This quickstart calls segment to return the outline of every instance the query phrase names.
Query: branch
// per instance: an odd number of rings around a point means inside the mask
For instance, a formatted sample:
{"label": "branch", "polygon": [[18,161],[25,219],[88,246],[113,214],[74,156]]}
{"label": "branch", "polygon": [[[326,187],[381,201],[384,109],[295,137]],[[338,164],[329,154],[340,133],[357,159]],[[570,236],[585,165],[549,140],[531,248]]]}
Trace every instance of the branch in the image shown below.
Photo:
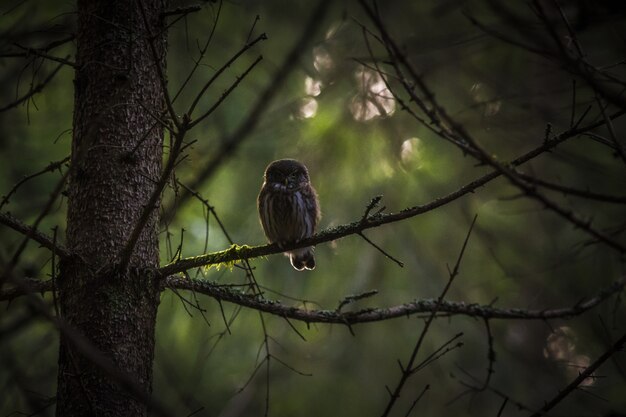
{"label": "branch", "polygon": [[187,76],[178,89],[172,100],[174,103],[180,95],[184,90],[187,85],[199,67],[214,36],[221,13],[223,1],[220,0],[217,9],[211,30],[203,47],[199,51],[199,55],[197,59],[194,59],[194,65],[187,75]]}
{"label": "branch", "polygon": [[[409,73],[416,88],[420,90],[428,103],[432,106],[431,112],[426,108],[422,109],[435,124],[445,123],[460,141],[456,144],[463,152],[468,152],[482,163],[489,165],[503,175],[514,185],[524,192],[526,196],[537,201],[575,226],[622,254],[626,253],[626,247],[618,241],[591,226],[591,222],[580,217],[570,210],[562,207],[539,192],[532,185],[521,179],[511,165],[499,161],[481,146],[461,124],[457,123],[435,99],[434,95],[412,66],[402,51],[389,34],[379,15],[378,10],[374,10],[368,6],[365,0],[360,0],[360,4],[380,32],[383,43],[388,52],[391,63],[399,72],[399,66],[404,67]],[[412,88],[408,88],[406,93],[413,94]]]}
{"label": "branch", "polygon": [[[50,56],[46,53],[75,39],[75,35],[72,34],[64,38],[53,41],[42,47],[34,48],[30,47],[26,47],[15,43],[13,45],[25,51],[21,53],[13,52],[1,53],[0,58],[27,57],[30,55],[36,55],[45,58],[60,62],[61,58]],[[67,61],[69,62],[62,62],[75,67],[75,63]],[[65,60],[67,60],[68,56]]]}
{"label": "branch", "polygon": [[64,58],[57,57],[49,54],[42,50],[28,47],[17,44],[14,45],[26,52],[20,53],[7,53],[2,55],[2,57],[21,57],[25,58],[34,55],[39,57],[45,59],[52,61],[57,62],[62,66],[67,65],[74,68],[76,67],[76,63],[69,60],[69,55]]}
{"label": "branch", "polygon": [[32,87],[28,93],[14,101],[0,108],[0,113],[11,109],[15,107],[28,100],[35,95],[41,92],[46,85],[52,81],[52,80],[63,66],[65,64],[61,63],[50,73],[46,79],[34,87]]}
{"label": "branch", "polygon": [[[227,250],[194,257],[180,259],[165,266],[159,270],[162,276],[167,276],[193,268],[204,266],[227,263],[247,259],[281,253],[287,251],[314,245],[361,233],[365,230],[386,224],[401,221],[434,210],[478,189],[503,174],[496,170],[477,179],[463,186],[450,194],[440,197],[426,204],[414,206],[395,213],[386,214],[380,213],[352,223],[325,230],[310,238],[283,246],[282,248],[275,244],[271,244],[259,246],[233,246]],[[561,143],[571,138],[603,125],[605,121],[598,121],[581,128],[571,128],[516,159],[511,162],[511,166],[518,166],[552,149]],[[625,114],[626,109],[612,115],[611,120]]]}
{"label": "branch", "polygon": [[8,213],[0,213],[0,223],[20,233],[37,242],[42,246],[52,251],[61,258],[67,258],[71,256],[71,252],[67,249],[57,243],[55,244],[52,238],[42,233],[23,223]]}
{"label": "branch", "polygon": [[164,100],[172,122],[176,127],[180,129],[180,123],[178,119],[177,114],[173,106],[173,103],[167,87],[167,79],[164,73],[162,65],[162,57],[160,57],[154,43],[154,38],[151,32],[149,23],[146,14],[145,7],[143,0],[139,0],[139,7],[146,32],[148,35],[148,42],[154,62],[158,78],[162,91]]}
{"label": "branch", "polygon": [[[423,313],[432,313],[436,306],[436,300],[428,299],[419,300],[384,308],[371,308],[342,313],[339,309],[333,310],[310,310],[284,304],[279,301],[264,299],[229,286],[216,283],[201,279],[190,279],[177,276],[169,276],[162,282],[162,289],[189,290],[215,298],[219,302],[223,301],[265,312],[284,318],[298,320],[307,323],[321,323],[350,325],[355,324],[381,321]],[[570,307],[535,310],[515,308],[495,308],[489,305],[470,304],[443,300],[437,311],[437,315],[443,317],[459,315],[488,319],[519,320],[536,320],[565,319],[578,316],[594,308],[613,295],[622,291],[626,284],[626,277],[622,277],[590,298]],[[0,291],[0,301],[9,301],[26,294],[47,292],[53,289],[52,280],[43,281],[31,279],[21,279],[25,284],[17,287]]]}
{"label": "branch", "polygon": [[[21,255],[25,249],[28,243],[31,239],[31,234],[36,233],[40,223],[52,208],[56,200],[61,193],[65,186],[65,182],[69,175],[71,168],[65,172],[56,187],[51,194],[46,204],[30,227],[24,238],[13,255],[11,259],[5,267],[0,278],[0,286],[1,286],[17,264]],[[57,248],[56,239],[52,238],[52,245],[53,251]]]}
{"label": "branch", "polygon": [[[174,415],[160,403],[161,402],[152,397],[150,392],[146,391],[145,387],[141,385],[140,381],[136,375],[132,374],[127,370],[120,369],[113,359],[106,355],[90,340],[64,319],[61,317],[55,316],[49,312],[49,306],[40,299],[31,296],[27,298],[26,302],[33,312],[44,318],[48,321],[65,337],[67,342],[90,363],[101,370],[109,377],[112,382],[120,385],[126,392],[145,404],[157,415],[165,417]],[[20,281],[18,288],[25,288],[24,281]]]}
{"label": "branch", "polygon": [[9,202],[9,198],[16,192],[18,188],[26,182],[43,174],[49,172],[59,169],[62,165],[70,160],[70,156],[68,156],[63,159],[55,162],[51,162],[48,166],[37,172],[24,177],[16,183],[6,195],[2,197],[2,201],[0,203],[0,209]]}
{"label": "branch", "polygon": [[626,204],[626,195],[611,195],[598,193],[591,191],[579,189],[552,183],[517,171],[517,175],[521,178],[531,183],[568,195],[572,195],[587,199],[618,204]]}
{"label": "branch", "polygon": [[160,200],[161,194],[167,183],[175,167],[186,132],[188,131],[189,119],[185,114],[181,123],[177,122],[179,129],[175,134],[174,143],[170,151],[166,165],[162,172],[148,201],[144,207],[133,229],[127,242],[120,252],[119,259],[119,266],[123,271],[129,263],[137,242],[147,223],[155,209],[158,208],[158,201]]}
{"label": "branch", "polygon": [[593,373],[607,360],[618,351],[623,349],[623,348],[626,343],[626,332],[606,351],[593,363],[581,372],[579,374],[571,383],[556,395],[553,399],[548,402],[537,412],[532,414],[531,417],[538,417],[546,415],[546,412],[552,409],[569,395],[586,379],[592,376]]}
{"label": "branch", "polygon": [[[270,103],[279,91],[292,69],[299,61],[299,56],[306,50],[306,46],[312,36],[323,21],[330,4],[329,0],[320,0],[297,40],[274,75],[271,82],[258,96],[257,100],[252,107],[246,118],[232,134],[220,143],[219,148],[212,158],[202,164],[203,168],[189,184],[190,189],[199,189],[201,184],[211,177],[218,167],[236,151],[238,147],[253,131],[262,115],[269,107]],[[193,196],[188,192],[182,191],[176,203],[164,208],[161,221],[168,221],[173,215],[177,205],[182,205]]]}
{"label": "branch", "polygon": [[263,40],[267,40],[267,37],[265,33],[263,33],[252,41],[247,43],[232,57],[223,65],[219,68],[200,90],[196,96],[194,100],[190,106],[187,114],[191,117],[195,108],[206,91],[221,74],[227,69],[242,55],[248,50],[252,48],[255,44]]}
{"label": "branch", "polygon": [[[189,279],[177,276],[168,276],[163,283],[164,288],[190,290],[210,296],[219,301],[224,301],[282,317],[302,321],[306,323],[329,323],[349,325],[361,323],[382,321],[422,313],[431,313],[436,310],[438,316],[462,315],[487,319],[505,319],[544,320],[560,318],[569,318],[578,316],[595,307],[611,296],[623,290],[626,282],[626,277],[620,278],[594,296],[571,307],[535,310],[515,308],[495,308],[489,305],[468,304],[464,302],[457,302],[442,300],[439,306],[437,300],[429,299],[415,300],[411,302],[384,308],[371,308],[350,312],[341,312],[337,310],[309,310],[287,305],[277,301],[261,298],[256,295],[246,293],[226,286],[200,279]],[[0,293],[0,301],[5,298]]]}
{"label": "branch", "polygon": [[53,280],[48,280],[44,281],[32,278],[21,278],[18,285],[11,288],[0,291],[0,301],[10,301],[21,296],[29,294],[38,293],[43,294],[54,290]]}
{"label": "branch", "polygon": [[260,54],[256,59],[242,74],[241,76],[236,77],[235,81],[219,98],[211,107],[200,116],[191,122],[190,123],[188,128],[191,129],[211,114],[212,114],[214,110],[220,106],[221,104],[239,84],[252,70],[263,58]]}
{"label": "branch", "polygon": [[161,17],[164,18],[171,16],[184,15],[200,11],[202,8],[202,6],[198,4],[199,5],[192,5],[183,7],[179,7],[172,9],[167,10],[162,13],[161,12]]}
{"label": "branch", "polygon": [[478,216],[475,215],[469,229],[461,249],[453,270],[449,270],[449,278],[441,293],[438,298],[434,307],[425,323],[406,365],[404,366],[401,364],[402,373],[400,378],[381,416],[384,417],[388,416],[399,398],[402,390],[408,380],[420,367],[414,368],[414,364],[425,337],[441,306],[446,295],[455,279],[458,275],[461,262],[470,236]]}

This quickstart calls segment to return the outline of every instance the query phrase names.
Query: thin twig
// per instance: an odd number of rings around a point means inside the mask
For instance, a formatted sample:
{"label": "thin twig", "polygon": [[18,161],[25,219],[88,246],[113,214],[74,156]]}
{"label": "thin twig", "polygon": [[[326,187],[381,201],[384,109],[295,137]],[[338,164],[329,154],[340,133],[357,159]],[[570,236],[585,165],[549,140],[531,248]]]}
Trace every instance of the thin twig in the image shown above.
{"label": "thin twig", "polygon": [[356,233],[367,242],[381,253],[386,257],[395,263],[402,268],[403,266],[404,268],[404,263],[394,257],[383,249],[368,238],[365,236],[363,232]]}
{"label": "thin twig", "polygon": [[207,117],[212,114],[214,110],[218,108],[222,103],[239,84],[252,70],[263,58],[260,54],[247,69],[239,76],[236,79],[226,91],[224,91],[217,101],[207,110],[200,116],[190,122],[189,129],[194,127]]}
{"label": "thin twig", "polygon": [[[14,253],[11,259],[5,268],[0,279],[0,288],[11,273],[18,262],[21,255],[25,249],[29,241],[33,238],[32,234],[36,231],[41,221],[42,221],[52,208],[56,200],[65,186],[65,182],[72,169],[68,169],[59,181],[48,199],[48,200],[26,235]],[[55,241],[53,238],[52,245],[53,250],[57,246]]]}
{"label": "thin twig", "polygon": [[13,44],[18,48],[26,52],[11,52],[0,54],[0,58],[27,58],[32,56],[36,56],[44,59],[59,63],[61,67],[65,65],[72,67],[76,67],[76,63],[69,60],[69,54],[64,58],[59,57],[48,54],[45,49],[36,48],[32,48],[24,46],[17,44]]}
{"label": "thin twig", "polygon": [[516,174],[523,179],[529,182],[552,190],[561,192],[567,195],[572,195],[583,198],[600,201],[618,204],[626,204],[626,196],[618,196],[598,193],[591,191],[578,189],[553,183],[519,172]]}
{"label": "thin twig", "polygon": [[340,302],[336,310],[336,312],[340,312],[343,307],[347,305],[363,299],[371,297],[378,294],[378,290],[373,290],[362,293],[353,295],[349,295],[345,297]]}
{"label": "thin twig", "polygon": [[70,156],[68,156],[63,159],[59,161],[52,162],[47,166],[41,170],[32,174],[26,176],[17,182],[5,196],[4,195],[0,204],[0,210],[8,203],[10,198],[17,190],[21,186],[28,181],[37,177],[45,173],[54,171],[61,168],[61,166],[70,160]]}
{"label": "thin twig", "polygon": [[[503,175],[500,171],[495,170],[461,187],[455,191],[446,195],[435,199],[428,203],[407,208],[395,213],[386,214],[382,213],[366,223],[358,221],[323,231],[310,238],[302,240],[298,243],[291,243],[282,248],[275,244],[250,247],[232,247],[226,250],[190,258],[185,258],[160,268],[160,272],[164,277],[192,268],[276,254],[289,250],[311,246],[359,233],[365,230],[386,224],[396,222],[434,210],[476,190],[491,181]],[[517,158],[510,163],[514,167],[529,161],[545,152],[549,151],[568,139],[572,138],[603,125],[605,121],[597,121],[583,127],[576,127],[563,132],[547,142]],[[612,119],[619,117],[626,113],[626,109],[611,115]]]}
{"label": "thin twig", "polygon": [[546,413],[557,405],[578,388],[580,384],[588,378],[592,376],[595,371],[607,360],[623,348],[626,343],[626,333],[625,333],[597,359],[580,373],[577,377],[553,398],[549,401],[537,412],[533,413],[530,417],[538,417],[546,415]]}
{"label": "thin twig", "polygon": [[605,120],[607,129],[608,129],[610,138],[613,143],[618,155],[619,155],[624,163],[626,163],[626,151],[624,147],[618,138],[613,125],[612,121],[608,118],[605,107],[602,102],[601,98],[599,96],[596,91],[595,95],[603,118]]}
{"label": "thin twig", "polygon": [[16,107],[26,101],[30,99],[35,95],[41,92],[48,83],[50,83],[63,66],[65,64],[59,64],[43,81],[30,89],[28,93],[14,101],[0,108],[0,113]]}
{"label": "thin twig", "polygon": [[52,315],[49,311],[49,307],[40,299],[30,295],[26,300],[33,312],[47,320],[64,336],[66,341],[79,353],[94,366],[98,368],[130,395],[149,406],[155,414],[163,417],[174,415],[161,404],[161,403],[151,396],[144,386],[140,383],[136,376],[129,373],[125,370],[120,369],[116,363],[99,349],[94,343],[73,327],[61,317]]}
{"label": "thin twig", "polygon": [[[284,60],[273,76],[271,81],[263,91],[259,93],[247,116],[235,131],[221,142],[218,149],[209,160],[202,163],[203,169],[198,172],[193,180],[189,182],[189,188],[194,189],[199,189],[201,185],[212,176],[219,166],[233,154],[244,140],[252,134],[263,114],[270,106],[272,99],[280,92],[280,87],[288,78],[289,74],[299,61],[299,56],[306,50],[306,46],[310,41],[311,37],[322,23],[331,3],[331,0],[320,0],[303,29],[300,36],[286,55]],[[170,220],[174,215],[176,205],[172,204],[163,210],[162,223]],[[182,192],[176,204],[181,206],[192,197],[188,192]]]}
{"label": "thin twig", "polygon": [[[482,163],[490,165],[504,176],[514,185],[524,192],[526,196],[539,202],[546,208],[555,213],[569,222],[621,254],[626,253],[626,246],[604,233],[591,226],[591,221],[583,219],[569,209],[564,208],[537,191],[535,187],[518,177],[513,167],[508,164],[498,161],[491,153],[487,151],[472,137],[464,126],[455,121],[435,99],[434,94],[415,70],[402,51],[389,34],[378,13],[377,9],[373,10],[364,0],[360,0],[360,4],[377,28],[388,52],[392,65],[401,66],[408,71],[414,86],[421,91],[433,110],[423,109],[433,123],[439,124],[443,123],[449,127],[450,134],[458,139],[455,143],[463,152],[468,152]],[[414,88],[407,88],[407,93],[412,94]]]}
{"label": "thin twig", "polygon": [[220,0],[218,6],[214,21],[210,32],[204,45],[200,50],[200,54],[198,58],[194,60],[194,65],[189,72],[187,76],[180,86],[178,90],[174,96],[172,101],[175,102],[180,95],[184,90],[187,85],[199,67],[214,36],[221,13],[223,2],[224,1]]}
{"label": "thin twig", "polygon": [[260,41],[267,40],[267,37],[265,33],[263,33],[252,41],[247,43],[224,64],[220,67],[204,85],[200,90],[193,101],[188,110],[187,113],[190,117],[192,115],[197,105],[203,96],[206,91],[221,74],[227,69],[242,55]]}
{"label": "thin twig", "polygon": [[405,415],[405,417],[409,417],[409,416],[414,408],[424,395],[430,388],[430,384],[427,384],[413,402]]}
{"label": "thin twig", "polygon": [[477,216],[475,216],[469,228],[458,257],[454,267],[449,273],[449,278],[445,286],[437,300],[435,305],[429,317],[426,321],[407,363],[403,368],[401,376],[381,416],[384,417],[388,416],[397,401],[400,397],[401,392],[409,378],[413,373],[414,364],[425,337],[441,306],[445,296],[459,273],[460,265],[472,231],[476,221]]}
{"label": "thin twig", "polygon": [[145,7],[143,0],[139,0],[139,7],[142,17],[145,29],[148,36],[147,41],[150,48],[157,73],[157,78],[161,86],[162,92],[169,115],[172,122],[180,133],[180,123],[171,98],[167,86],[167,79],[164,73],[162,65],[162,57],[160,57],[154,44],[154,40],[146,14]]}

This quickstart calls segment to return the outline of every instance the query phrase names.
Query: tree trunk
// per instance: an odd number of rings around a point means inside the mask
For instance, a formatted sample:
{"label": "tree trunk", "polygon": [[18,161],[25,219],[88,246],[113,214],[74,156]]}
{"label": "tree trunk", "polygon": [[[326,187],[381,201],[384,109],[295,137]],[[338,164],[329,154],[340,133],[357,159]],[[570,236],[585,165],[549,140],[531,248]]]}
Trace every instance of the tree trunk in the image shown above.
{"label": "tree trunk", "polygon": [[[154,209],[136,245],[128,267],[123,270],[117,266],[119,256],[153,191],[161,170],[163,130],[150,114],[159,115],[163,107],[163,94],[149,42],[150,33],[161,61],[158,65],[164,65],[166,52],[165,31],[161,16],[167,0],[78,0],[77,48],[71,172],[68,189],[67,245],[77,256],[61,265],[59,281],[59,301],[62,319],[74,330],[84,336],[121,371],[132,376],[146,393],[151,393],[155,324],[159,295],[158,286],[150,272],[158,266],[158,210]],[[85,346],[79,347],[67,333],[61,333],[58,377],[57,416],[146,416],[148,405],[126,391],[106,367],[96,366],[86,358]],[[146,28],[142,11],[148,23]]]}

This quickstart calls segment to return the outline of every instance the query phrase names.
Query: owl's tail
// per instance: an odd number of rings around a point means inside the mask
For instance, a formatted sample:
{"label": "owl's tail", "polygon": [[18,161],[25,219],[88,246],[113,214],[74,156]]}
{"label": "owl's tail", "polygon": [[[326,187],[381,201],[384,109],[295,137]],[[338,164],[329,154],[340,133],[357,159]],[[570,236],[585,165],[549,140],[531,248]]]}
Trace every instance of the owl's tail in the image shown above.
{"label": "owl's tail", "polygon": [[314,249],[313,247],[308,247],[306,248],[298,249],[288,253],[291,263],[294,268],[299,271],[305,270],[312,270],[315,268]]}

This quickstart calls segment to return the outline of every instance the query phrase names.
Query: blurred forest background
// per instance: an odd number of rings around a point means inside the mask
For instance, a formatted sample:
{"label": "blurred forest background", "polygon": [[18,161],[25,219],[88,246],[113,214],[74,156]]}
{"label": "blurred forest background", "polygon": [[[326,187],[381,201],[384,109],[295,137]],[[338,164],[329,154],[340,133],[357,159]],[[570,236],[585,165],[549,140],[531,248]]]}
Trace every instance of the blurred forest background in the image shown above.
{"label": "blurred forest background", "polygon": [[[317,3],[304,1],[218,1],[199,4],[199,10],[169,17],[167,74],[171,93],[178,92],[209,38],[205,56],[176,103],[189,103],[208,78],[250,40],[267,35],[225,70],[199,105],[209,107],[260,54],[263,58],[210,117],[188,133],[192,143],[162,199],[161,263],[225,249],[231,244],[260,245],[266,241],[258,220],[256,200],[266,165],[277,158],[295,158],[306,164],[319,195],[323,215],[320,230],[360,220],[370,200],[380,194],[384,213],[393,213],[446,196],[494,169],[430,130],[405,109],[417,109],[395,73],[378,28],[359,1],[331,2],[300,46],[298,42]],[[598,123],[589,135],[577,135],[519,167],[519,172],[550,183],[583,191],[578,195],[524,181],[569,213],[573,213],[622,247],[626,246],[625,116],[615,118],[608,129],[605,117],[625,109],[626,8],[620,1],[559,1],[575,38],[551,1],[542,1],[555,29],[573,57],[579,45],[585,61],[611,76],[596,89],[560,55],[532,2],[515,2],[504,11],[497,2],[449,0],[379,3],[381,21],[396,44],[451,118],[464,127],[496,161],[506,164],[580,122],[580,127]],[[478,216],[446,300],[504,308],[537,310],[573,307],[625,277],[624,253],[595,238],[506,178],[499,178],[439,208],[408,219],[367,230],[364,235],[405,266],[401,267],[356,234],[316,246],[316,270],[297,273],[280,254],[248,260],[266,298],[307,309],[335,310],[344,297],[378,291],[342,307],[342,311],[387,307],[441,296],[474,217]],[[240,416],[268,414],[272,416],[381,416],[399,379],[421,333],[428,313],[357,325],[305,323],[255,311],[193,292],[164,290],[158,311],[153,395],[177,415]],[[618,291],[587,312],[549,320],[489,319],[449,313],[432,321],[415,365],[443,346],[439,357],[408,378],[391,415],[404,415],[427,386],[412,415],[527,416],[541,408],[625,333],[624,310]],[[75,46],[71,40],[42,53],[28,52],[73,35],[75,4],[71,1],[3,1],[0,12],[0,167],[0,196],[5,196],[20,179],[70,155],[73,103],[73,69],[41,54],[72,60]],[[31,316],[20,298],[0,305],[0,415],[52,415],[57,378],[58,332],[49,322]],[[602,416],[626,415],[626,356],[617,352],[547,415]],[[31,225],[36,220],[68,165],[25,182],[1,209]],[[13,273],[45,281],[51,277],[50,252],[30,243]],[[226,267],[191,270],[189,275],[223,284],[245,285],[246,270]],[[37,229],[63,241],[67,202],[61,195]],[[0,230],[0,262],[6,266],[24,237],[4,226]],[[186,186],[198,191],[212,210],[196,198],[182,199]],[[42,83],[46,86],[16,106],[5,108]],[[53,298],[48,292],[43,296],[52,310]],[[222,146],[235,138],[241,140],[231,148]],[[196,4],[174,2],[172,9]],[[197,180],[209,165],[212,172]]]}

